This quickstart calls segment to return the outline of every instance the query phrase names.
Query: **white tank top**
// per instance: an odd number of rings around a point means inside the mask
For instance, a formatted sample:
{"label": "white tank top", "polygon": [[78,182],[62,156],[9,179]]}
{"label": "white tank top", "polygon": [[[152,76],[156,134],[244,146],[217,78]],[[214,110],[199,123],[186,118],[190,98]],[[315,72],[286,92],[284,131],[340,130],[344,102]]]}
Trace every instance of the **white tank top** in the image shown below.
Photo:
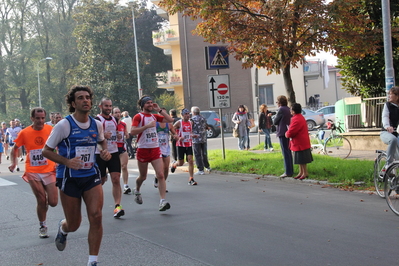
{"label": "white tank top", "polygon": [[[159,147],[158,136],[156,128],[156,126],[153,127],[149,128],[148,128],[138,135],[138,139],[137,144],[138,148],[155,148]],[[144,114],[140,113],[139,113],[141,120],[138,127],[142,127],[153,121],[157,121],[156,117],[151,114],[150,116],[145,116]]]}

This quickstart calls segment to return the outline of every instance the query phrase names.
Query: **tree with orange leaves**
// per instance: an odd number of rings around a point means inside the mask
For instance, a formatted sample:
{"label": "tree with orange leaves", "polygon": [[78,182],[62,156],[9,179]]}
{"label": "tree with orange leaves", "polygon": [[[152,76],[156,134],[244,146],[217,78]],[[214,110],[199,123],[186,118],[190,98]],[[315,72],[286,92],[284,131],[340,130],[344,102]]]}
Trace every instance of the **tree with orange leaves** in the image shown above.
{"label": "tree with orange leaves", "polygon": [[244,60],[243,67],[248,68],[254,66],[266,68],[269,73],[275,72],[283,75],[289,102],[295,103],[296,99],[291,76],[291,67],[296,67],[303,62],[306,55],[314,56],[317,51],[327,51],[334,50],[336,54],[345,55],[356,55],[369,54],[375,51],[376,42],[372,29],[369,28],[370,20],[362,10],[362,6],[359,0],[337,0],[327,3],[323,0],[177,0],[162,0],[159,4],[171,13],[179,12],[199,21],[195,33],[210,43],[222,42],[228,45],[229,50],[237,60]]}

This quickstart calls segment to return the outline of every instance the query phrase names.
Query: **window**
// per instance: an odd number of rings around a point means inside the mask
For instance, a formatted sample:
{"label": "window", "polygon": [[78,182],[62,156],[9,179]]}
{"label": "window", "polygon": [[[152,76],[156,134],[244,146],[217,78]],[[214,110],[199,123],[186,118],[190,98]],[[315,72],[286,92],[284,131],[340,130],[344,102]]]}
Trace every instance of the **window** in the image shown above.
{"label": "window", "polygon": [[269,85],[260,85],[259,88],[259,104],[265,104],[268,106],[273,106],[274,104],[273,85],[271,84],[267,84]]}

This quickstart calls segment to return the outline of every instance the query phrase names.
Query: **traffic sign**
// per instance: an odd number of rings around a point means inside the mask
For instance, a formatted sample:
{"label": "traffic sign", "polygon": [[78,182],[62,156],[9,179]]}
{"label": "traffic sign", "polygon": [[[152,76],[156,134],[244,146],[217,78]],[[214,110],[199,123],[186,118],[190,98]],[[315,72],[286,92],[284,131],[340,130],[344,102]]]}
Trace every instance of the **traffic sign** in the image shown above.
{"label": "traffic sign", "polygon": [[230,102],[230,93],[229,80],[229,76],[228,74],[225,74],[221,75],[208,75],[208,90],[210,102],[210,108],[230,108],[231,103]]}
{"label": "traffic sign", "polygon": [[229,67],[229,56],[227,48],[227,46],[207,46],[209,47],[205,47],[206,67],[207,70],[228,69]]}

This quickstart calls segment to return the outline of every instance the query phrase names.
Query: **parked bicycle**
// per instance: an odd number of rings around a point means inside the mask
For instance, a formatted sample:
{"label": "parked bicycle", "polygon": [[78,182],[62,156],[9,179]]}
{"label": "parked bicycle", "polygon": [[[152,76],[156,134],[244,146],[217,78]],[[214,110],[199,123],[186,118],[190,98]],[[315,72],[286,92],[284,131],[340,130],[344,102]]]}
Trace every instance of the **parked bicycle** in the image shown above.
{"label": "parked bicycle", "polygon": [[311,149],[313,152],[317,152],[319,154],[321,153],[326,155],[326,153],[324,147],[325,143],[324,138],[325,134],[325,130],[319,125],[319,126],[313,128],[318,130],[316,131],[318,132],[310,132],[309,134],[311,145]]}
{"label": "parked bicycle", "polygon": [[380,197],[385,198],[384,187],[384,178],[386,170],[387,156],[386,151],[382,150],[376,150],[377,156],[374,163],[374,176],[373,174],[375,188],[377,193]]}
{"label": "parked bicycle", "polygon": [[329,119],[327,124],[327,128],[330,129],[330,133],[326,140],[323,143],[324,135],[325,131],[322,129],[318,129],[317,133],[310,133],[311,142],[311,146],[312,150],[320,149],[318,153],[322,152],[323,153],[330,156],[339,157],[343,159],[347,158],[350,154],[352,149],[351,144],[348,139],[340,134],[344,132],[339,121],[337,126],[333,121]]}

